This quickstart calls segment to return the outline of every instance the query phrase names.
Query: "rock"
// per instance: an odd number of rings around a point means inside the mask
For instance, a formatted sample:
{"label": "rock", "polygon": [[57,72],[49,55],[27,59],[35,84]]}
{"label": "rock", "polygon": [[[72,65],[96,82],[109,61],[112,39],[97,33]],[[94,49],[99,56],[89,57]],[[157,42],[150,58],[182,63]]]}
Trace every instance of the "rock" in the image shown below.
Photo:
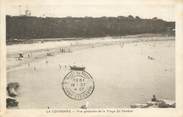
{"label": "rock", "polygon": [[86,105],[82,105],[81,108],[82,109],[87,109]]}
{"label": "rock", "polygon": [[48,53],[45,55],[49,56],[53,56],[53,53]]}
{"label": "rock", "polygon": [[89,105],[89,104],[88,100],[85,105],[84,103],[80,108],[83,109],[87,109]]}
{"label": "rock", "polygon": [[157,101],[149,101],[146,103],[150,106],[156,105],[157,107],[158,103]]}
{"label": "rock", "polygon": [[17,107],[19,103],[18,102],[15,98],[9,97],[6,99],[6,106],[7,108],[12,107]]}
{"label": "rock", "polygon": [[18,95],[17,91],[19,87],[19,83],[15,82],[10,82],[12,83],[8,83],[7,87],[7,91],[9,96],[14,97]]}
{"label": "rock", "polygon": [[176,103],[175,102],[175,101],[168,100],[162,99],[163,100],[159,100],[159,104],[158,107],[161,108],[175,108]]}
{"label": "rock", "polygon": [[135,104],[131,105],[131,108],[148,108],[150,106],[147,104]]}
{"label": "rock", "polygon": [[150,60],[154,60],[156,59],[150,56],[146,57]]}
{"label": "rock", "polygon": [[152,100],[154,101],[149,101],[145,104],[135,104],[131,105],[131,108],[175,108],[176,104],[175,101],[163,99],[158,100],[157,98],[156,101]]}

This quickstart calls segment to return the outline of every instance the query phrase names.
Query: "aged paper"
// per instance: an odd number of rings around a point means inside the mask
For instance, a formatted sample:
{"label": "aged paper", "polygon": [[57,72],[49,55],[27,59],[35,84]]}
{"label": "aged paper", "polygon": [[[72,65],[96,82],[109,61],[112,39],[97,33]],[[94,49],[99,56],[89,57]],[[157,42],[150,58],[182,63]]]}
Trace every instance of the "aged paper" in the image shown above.
{"label": "aged paper", "polygon": [[69,0],[34,0],[30,1],[22,0],[1,0],[1,11],[0,54],[1,69],[0,89],[1,93],[0,104],[0,111],[1,115],[6,117],[17,116],[88,116],[102,115],[106,116],[162,116],[179,117],[183,116],[183,104],[182,81],[183,65],[182,61],[183,55],[182,49],[183,23],[183,1],[179,0],[130,0],[126,1],[120,0],[112,1],[114,0],[79,0],[75,1]]}

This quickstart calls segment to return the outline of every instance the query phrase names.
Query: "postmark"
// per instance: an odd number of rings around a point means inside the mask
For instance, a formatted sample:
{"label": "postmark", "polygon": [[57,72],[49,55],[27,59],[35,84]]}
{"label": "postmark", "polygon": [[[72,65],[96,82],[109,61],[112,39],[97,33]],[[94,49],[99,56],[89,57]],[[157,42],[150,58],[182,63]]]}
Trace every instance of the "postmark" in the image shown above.
{"label": "postmark", "polygon": [[76,100],[82,100],[87,98],[93,93],[95,86],[94,81],[92,77],[88,72],[80,70],[73,70],[67,74],[64,78],[62,82],[62,88],[65,94],[70,98]]}

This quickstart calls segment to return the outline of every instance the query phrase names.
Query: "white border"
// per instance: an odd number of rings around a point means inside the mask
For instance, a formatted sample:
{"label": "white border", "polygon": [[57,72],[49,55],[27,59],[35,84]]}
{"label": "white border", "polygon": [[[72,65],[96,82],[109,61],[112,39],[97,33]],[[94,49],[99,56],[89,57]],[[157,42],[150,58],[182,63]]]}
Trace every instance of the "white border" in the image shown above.
{"label": "white border", "polygon": [[[176,0],[176,28],[176,79],[176,108],[174,109],[161,109],[157,108],[151,109],[129,109],[129,110],[133,110],[133,112],[110,113],[59,113],[46,113],[46,110],[40,109],[41,110],[35,109],[37,110],[31,109],[11,110],[6,110],[5,100],[6,96],[6,55],[5,36],[6,38],[5,31],[5,6],[4,1],[0,1],[1,2],[0,13],[1,11],[0,17],[1,15],[0,40],[0,67],[1,65],[0,74],[0,102],[0,114],[2,114],[2,116],[11,117],[21,116],[24,117],[24,116],[29,117],[42,116],[46,116],[50,117],[51,116],[56,117],[56,116],[60,117],[60,115],[65,116],[76,116],[80,115],[95,116],[99,116],[103,115],[108,116],[117,116],[121,115],[129,117],[134,116],[146,116],[153,117],[157,116],[176,117],[183,117],[183,79],[182,81],[183,75],[183,0]],[[159,3],[163,2],[164,3],[167,1],[159,0]],[[123,110],[127,110],[128,109],[121,109]]]}

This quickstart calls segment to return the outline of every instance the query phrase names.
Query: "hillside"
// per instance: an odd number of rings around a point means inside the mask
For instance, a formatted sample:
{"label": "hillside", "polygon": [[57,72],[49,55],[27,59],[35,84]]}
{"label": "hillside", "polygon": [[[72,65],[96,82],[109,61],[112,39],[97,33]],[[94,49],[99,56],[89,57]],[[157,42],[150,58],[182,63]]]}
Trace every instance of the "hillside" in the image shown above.
{"label": "hillside", "polygon": [[175,27],[175,22],[168,22],[157,18],[149,19],[142,19],[138,16],[134,17],[130,15],[131,16],[125,17],[121,16],[115,17],[101,17],[97,18],[91,17],[73,17],[53,18],[49,17],[43,18],[44,17],[22,16],[6,16],[6,21],[7,41],[10,41],[14,39],[23,39],[54,38],[61,38],[82,37],[95,37],[114,36],[118,36],[129,35],[147,33],[167,33],[172,34],[172,31]]}

